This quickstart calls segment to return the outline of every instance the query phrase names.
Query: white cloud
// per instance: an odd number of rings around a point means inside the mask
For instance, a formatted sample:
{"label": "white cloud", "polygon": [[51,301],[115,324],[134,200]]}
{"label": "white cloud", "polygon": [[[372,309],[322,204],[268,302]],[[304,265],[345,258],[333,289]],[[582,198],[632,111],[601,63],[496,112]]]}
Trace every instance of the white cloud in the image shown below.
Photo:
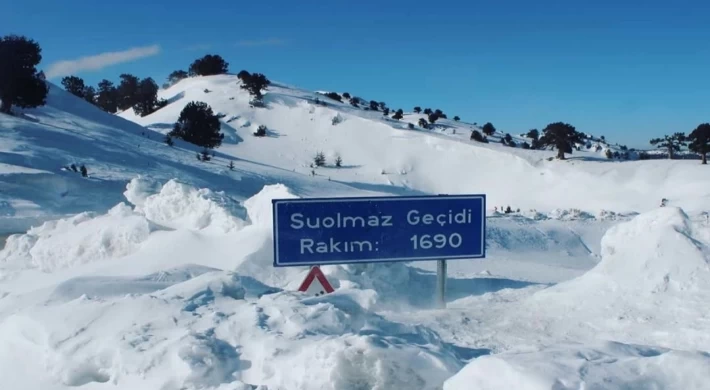
{"label": "white cloud", "polygon": [[239,41],[235,44],[236,46],[245,47],[270,46],[272,46],[284,44],[285,42],[284,40],[276,38],[260,40],[245,40]]}
{"label": "white cloud", "polygon": [[60,61],[50,64],[45,74],[47,78],[54,78],[78,73],[82,71],[96,71],[112,65],[128,62],[147,57],[156,55],[160,52],[160,48],[157,44],[151,46],[137,47],[122,51],[110,52],[103,53],[91,56],[82,57],[77,59]]}

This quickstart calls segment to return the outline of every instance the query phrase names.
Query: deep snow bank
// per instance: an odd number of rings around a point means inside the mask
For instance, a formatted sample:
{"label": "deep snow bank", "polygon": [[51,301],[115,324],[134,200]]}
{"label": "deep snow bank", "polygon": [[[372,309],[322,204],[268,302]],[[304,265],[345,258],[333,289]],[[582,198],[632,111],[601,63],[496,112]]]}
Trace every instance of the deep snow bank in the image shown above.
{"label": "deep snow bank", "polygon": [[[49,383],[60,389],[83,385],[92,390],[107,382],[117,389],[163,389],[172,388],[201,389],[232,389],[246,384],[265,385],[270,389],[379,389],[383,390],[436,389],[462,367],[454,349],[428,328],[389,321],[360,306],[354,289],[316,298],[308,298],[299,293],[281,292],[251,278],[233,273],[216,271],[201,274],[184,281],[169,281],[170,286],[158,291],[134,291],[127,296],[104,295],[99,298],[84,296],[72,300],[26,306],[0,323],[0,377],[6,383],[20,383],[25,388],[45,388]],[[20,352],[29,359],[18,365],[15,354]],[[155,276],[147,275],[139,280],[154,280]]]}
{"label": "deep snow bank", "polygon": [[633,299],[637,299],[639,294],[646,296],[653,295],[659,298],[665,295],[676,294],[690,295],[696,292],[710,290],[710,249],[702,241],[706,236],[702,231],[710,229],[708,226],[694,225],[686,214],[680,208],[666,207],[639,215],[630,221],[616,225],[609,229],[602,239],[602,259],[598,265],[582,276],[556,286],[538,294],[538,298],[543,299],[553,295],[578,295],[604,291],[615,294],[606,296],[616,301],[615,295],[632,297],[618,293],[625,290],[634,292]]}
{"label": "deep snow bank", "polygon": [[152,188],[139,179],[134,179],[127,188],[126,195],[128,199],[136,202],[136,210],[143,214],[150,220],[158,224],[177,229],[192,229],[206,232],[227,233],[241,229],[245,225],[244,221],[246,216],[244,208],[236,201],[227,196],[222,192],[215,192],[206,188],[198,189],[175,180],[171,180],[164,184],[159,193],[153,195],[145,196],[145,191]]}
{"label": "deep snow bank", "polygon": [[505,389],[528,390],[573,390],[672,389],[695,390],[707,389],[710,378],[710,355],[703,353],[677,351],[660,348],[654,348],[616,343],[599,343],[591,346],[568,345],[552,348],[541,352],[521,353],[510,353],[486,356],[476,359],[457,374],[445,382],[443,390],[498,390]]}
{"label": "deep snow bank", "polygon": [[70,218],[46,222],[40,226],[29,230],[26,234],[9,236],[5,249],[0,252],[0,277],[3,269],[13,269],[36,268],[42,271],[49,272],[98,260],[121,257],[136,251],[141,243],[146,240],[152,230],[151,224],[143,216],[136,213],[128,206],[122,203],[111,209],[107,214],[98,216],[90,212],[82,213]]}

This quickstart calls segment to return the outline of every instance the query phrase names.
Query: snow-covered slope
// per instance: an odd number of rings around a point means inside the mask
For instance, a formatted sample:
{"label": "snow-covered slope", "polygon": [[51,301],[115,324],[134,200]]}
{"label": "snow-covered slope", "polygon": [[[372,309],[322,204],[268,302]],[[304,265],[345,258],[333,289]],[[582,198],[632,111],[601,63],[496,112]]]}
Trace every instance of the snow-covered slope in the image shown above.
{"label": "snow-covered slope", "polygon": [[[235,76],[223,75],[185,79],[159,94],[172,103],[147,117],[136,117],[131,110],[120,115],[156,130],[167,133],[183,108],[189,101],[204,101],[223,116],[223,130],[227,141],[219,151],[236,157],[309,175],[314,156],[320,151],[324,152],[331,167],[315,169],[317,176],[367,189],[405,188],[426,193],[487,193],[491,206],[511,206],[515,209],[537,209],[545,212],[558,208],[579,208],[595,213],[603,209],[627,212],[648,210],[657,206],[662,198],[690,210],[704,209],[710,190],[710,171],[695,161],[610,161],[595,151],[575,151],[568,161],[548,161],[555,151],[535,151],[509,147],[494,142],[484,144],[469,140],[473,125],[441,119],[434,130],[408,129],[407,123],[416,124],[423,114],[406,114],[401,122],[384,116],[382,112],[366,111],[315,93],[276,83],[265,94],[266,108],[249,108],[250,97]],[[268,137],[262,138],[251,136],[260,124],[269,128]],[[344,168],[332,168],[336,154],[342,156]],[[332,119],[337,116],[343,119],[341,123],[333,126]],[[317,99],[328,103],[326,107],[313,103]]]}
{"label": "snow-covered slope", "polygon": [[[234,75],[187,79],[160,93],[172,103],[147,117],[137,118],[131,111],[112,117],[53,86],[46,106],[17,117],[0,116],[0,231],[28,231],[10,237],[0,255],[0,389],[209,389],[213,390],[370,389],[634,389],[638,388],[701,389],[710,381],[710,310],[710,272],[709,171],[695,161],[610,162],[595,152],[576,152],[569,161],[547,161],[554,153],[469,141],[471,125],[441,119],[438,129],[408,129],[421,115],[407,114],[402,122],[278,83],[266,93],[267,108],[251,108]],[[434,309],[434,262],[332,266],[322,267],[337,292],[315,297],[296,292],[308,268],[273,268],[271,199],[291,197],[479,192],[488,194],[487,259],[450,261],[446,311]],[[197,148],[179,141],[171,148],[162,141],[187,101],[207,101],[222,117],[225,142],[209,163],[196,160]],[[309,166],[317,151],[325,152],[331,165],[336,154],[343,157],[343,168]],[[89,178],[61,167],[73,164],[87,166]],[[265,138],[250,135],[261,124],[270,128]],[[505,215],[492,208],[510,205],[521,211]],[[669,198],[671,207],[657,208],[660,198]]]}

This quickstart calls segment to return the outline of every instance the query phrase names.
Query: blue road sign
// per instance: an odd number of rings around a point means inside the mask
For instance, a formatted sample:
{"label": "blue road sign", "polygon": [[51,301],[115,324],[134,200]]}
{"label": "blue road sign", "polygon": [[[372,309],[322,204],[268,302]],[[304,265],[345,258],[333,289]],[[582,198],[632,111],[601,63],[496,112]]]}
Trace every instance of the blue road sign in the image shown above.
{"label": "blue road sign", "polygon": [[485,258],[485,195],[441,195],[436,196],[386,197],[331,198],[325,199],[273,199],[274,267],[335,264]]}

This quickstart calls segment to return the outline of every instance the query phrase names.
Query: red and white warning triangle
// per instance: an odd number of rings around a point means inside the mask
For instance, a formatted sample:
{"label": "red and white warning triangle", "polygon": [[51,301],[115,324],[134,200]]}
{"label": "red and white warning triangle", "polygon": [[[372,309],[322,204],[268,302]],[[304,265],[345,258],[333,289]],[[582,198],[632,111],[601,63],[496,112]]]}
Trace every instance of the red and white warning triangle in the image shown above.
{"label": "red and white warning triangle", "polygon": [[333,288],[326,278],[322,272],[319,267],[315,266],[310,271],[302,283],[298,290],[307,294],[310,295],[318,296],[334,292]]}

